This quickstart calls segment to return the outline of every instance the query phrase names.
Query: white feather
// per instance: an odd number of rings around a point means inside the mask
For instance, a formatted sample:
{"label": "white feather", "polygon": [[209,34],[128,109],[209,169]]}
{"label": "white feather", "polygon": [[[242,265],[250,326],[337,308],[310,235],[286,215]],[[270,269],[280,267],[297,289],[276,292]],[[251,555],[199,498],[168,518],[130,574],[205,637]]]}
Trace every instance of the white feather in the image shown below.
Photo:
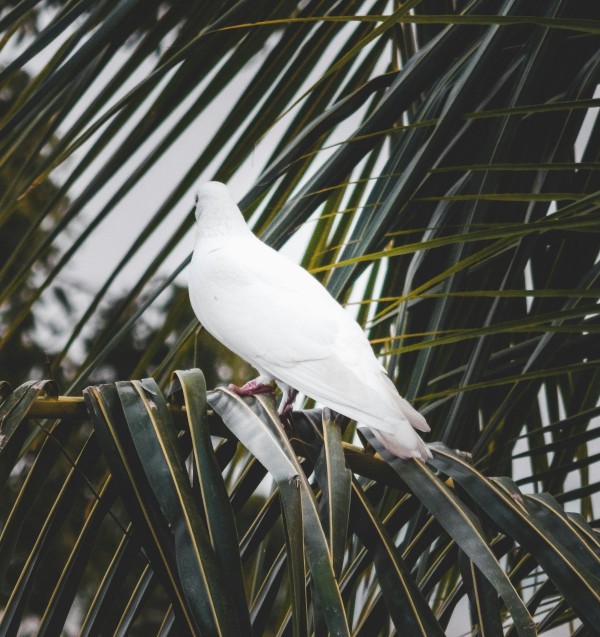
{"label": "white feather", "polygon": [[251,233],[225,185],[211,181],[199,189],[196,211],[197,235],[190,275],[189,292],[192,306],[200,322],[215,338],[252,365],[263,375],[284,383],[338,412],[370,427],[385,446],[399,457],[431,458],[429,450],[413,428],[429,432],[426,421],[397,391],[376,358],[362,329],[318,281],[302,268],[270,248]]}

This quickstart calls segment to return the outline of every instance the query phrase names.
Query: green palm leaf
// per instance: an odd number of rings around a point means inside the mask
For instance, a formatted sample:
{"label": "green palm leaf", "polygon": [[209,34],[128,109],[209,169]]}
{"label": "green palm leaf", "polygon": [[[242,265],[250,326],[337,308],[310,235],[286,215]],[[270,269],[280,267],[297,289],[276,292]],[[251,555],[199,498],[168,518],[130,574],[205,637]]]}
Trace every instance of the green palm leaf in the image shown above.
{"label": "green palm leaf", "polygon": [[[262,634],[391,634],[405,624],[424,634],[455,633],[462,600],[469,599],[474,634],[516,634],[557,627],[594,632],[597,621],[598,400],[600,393],[598,322],[598,266],[600,7],[582,0],[505,0],[493,7],[482,0],[247,2],[10,0],[0,14],[0,354],[0,562],[1,634],[23,634],[32,618],[39,634],[55,634],[75,624],[82,634],[184,634],[200,630]],[[319,411],[295,413],[293,433],[282,431],[270,401],[245,402],[222,389],[206,393],[204,388],[247,380],[250,370],[207,338],[194,319],[181,280],[188,267],[194,184],[211,179],[229,181],[256,233],[276,248],[290,249],[358,318],[401,393],[417,403],[433,428],[430,439],[472,453],[473,465],[440,446],[433,470],[374,456],[369,444]],[[205,371],[178,371],[171,396],[164,398],[173,369]]]}

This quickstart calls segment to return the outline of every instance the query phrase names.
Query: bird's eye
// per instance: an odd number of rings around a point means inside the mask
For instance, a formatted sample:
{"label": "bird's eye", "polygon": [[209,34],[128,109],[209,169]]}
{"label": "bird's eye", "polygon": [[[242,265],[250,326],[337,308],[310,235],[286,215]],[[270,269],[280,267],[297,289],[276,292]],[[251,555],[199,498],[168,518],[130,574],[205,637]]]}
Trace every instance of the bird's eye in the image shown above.
{"label": "bird's eye", "polygon": [[196,207],[198,205],[199,197],[198,193],[196,193],[194,199]]}

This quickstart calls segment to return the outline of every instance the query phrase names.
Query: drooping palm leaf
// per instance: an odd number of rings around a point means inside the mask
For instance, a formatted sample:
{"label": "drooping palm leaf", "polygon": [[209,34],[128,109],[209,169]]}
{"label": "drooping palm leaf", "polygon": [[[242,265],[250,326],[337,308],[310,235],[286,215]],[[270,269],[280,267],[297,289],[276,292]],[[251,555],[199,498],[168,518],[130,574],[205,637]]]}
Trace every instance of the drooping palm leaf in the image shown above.
{"label": "drooping palm leaf", "polygon": [[[1,415],[16,426],[33,428],[44,443],[35,449],[23,439],[19,448],[21,462],[34,462],[27,476],[12,475],[4,488],[3,506],[13,508],[0,547],[11,546],[10,568],[3,570],[3,582],[13,590],[0,625],[3,634],[17,634],[23,618],[39,612],[45,631],[56,631],[75,610],[85,619],[86,633],[148,630],[170,614],[178,635],[208,630],[216,634],[239,634],[239,622],[251,622],[257,635],[286,627],[297,635],[326,623],[334,634],[349,634],[348,629],[386,635],[389,619],[399,629],[409,626],[420,635],[443,634],[450,616],[444,609],[468,594],[474,608],[488,609],[494,599],[499,619],[522,635],[535,634],[529,611],[544,622],[561,606],[563,619],[574,616],[590,627],[597,621],[600,573],[597,536],[581,518],[571,519],[549,495],[525,496],[505,479],[487,479],[462,458],[441,447],[435,449],[434,465],[442,472],[437,476],[420,462],[396,460],[380,448],[384,461],[327,433],[334,424],[325,413],[322,428],[318,412],[295,412],[294,451],[272,413],[272,403],[263,398],[246,403],[224,391],[205,393],[200,371],[179,372],[171,408],[152,380],[91,387],[85,393],[89,416],[80,407],[74,419],[70,400],[43,397],[22,387],[4,401]],[[247,520],[245,508],[256,510],[256,486],[244,489],[256,463],[252,454],[221,453],[230,443],[207,445],[211,433],[235,441],[228,429],[238,434],[276,479],[276,499],[260,495],[265,511]],[[350,517],[331,514],[333,486],[347,466],[352,475]],[[447,597],[443,593],[455,580],[457,550],[479,584],[471,588],[466,580]],[[30,494],[34,482],[38,493],[57,493],[47,518]],[[46,413],[59,417],[51,427],[32,417]],[[31,593],[44,572],[46,596]],[[40,539],[32,544],[20,530],[25,524]],[[338,562],[329,539],[335,538],[345,558]],[[31,394],[34,399],[16,410],[19,397]],[[9,444],[0,451],[0,461],[13,456]],[[264,552],[261,571],[256,571],[256,552]],[[489,610],[473,623],[493,622]],[[113,540],[107,545],[98,541],[101,530]],[[220,413],[203,414],[207,401]],[[303,593],[307,576],[312,590],[308,599]],[[209,479],[201,475],[211,464],[215,470]],[[321,460],[336,455],[343,465]],[[45,463],[45,473],[36,471],[37,463]],[[322,434],[335,449],[327,451]],[[295,454],[307,458],[300,467]],[[531,608],[528,612],[516,589]]]}
{"label": "drooping palm leaf", "polygon": [[[194,183],[214,178],[248,185],[241,203],[259,234],[278,248],[298,230],[306,236],[304,261],[341,301],[360,302],[356,313],[400,389],[428,416],[433,439],[470,452],[481,474],[511,476],[527,493],[547,491],[591,522],[597,518],[598,316],[598,194],[600,190],[598,101],[600,8],[587,0],[432,2],[246,2],[229,3],[41,1],[8,3],[0,19],[4,47],[0,77],[0,163],[2,167],[0,284],[0,376],[19,382],[52,374],[76,396],[89,382],[154,374],[163,390],[174,367],[217,367],[191,316],[184,291],[172,288],[175,261],[185,270]],[[140,541],[121,505],[108,511],[93,505],[50,592],[31,579],[44,555],[61,541],[60,521],[93,501],[115,497],[98,447],[69,418],[88,421],[76,403],[59,403],[59,420],[44,431],[21,417],[40,402],[24,389],[6,405],[2,475],[7,486],[27,467],[29,483],[3,505],[3,555],[9,555],[48,475],[78,464],[64,489],[85,494],[40,509],[47,519],[24,551],[33,561],[14,582],[6,622],[20,615],[29,591],[46,633],[62,623],[81,579],[90,578],[96,599],[83,623],[89,635],[105,620],[126,634],[145,608],[158,607],[162,634],[186,629],[176,585],[166,589],[160,558],[139,554]],[[332,551],[332,572],[339,573],[342,530],[349,524],[339,585],[342,601],[358,634],[384,633],[405,612],[373,583],[407,578],[390,546],[399,545],[410,574],[443,630],[466,593],[481,629],[497,635],[504,615],[495,588],[432,517],[425,519],[390,467],[346,446],[344,455],[354,473],[377,481],[359,484],[369,502],[361,509],[353,491],[348,515],[346,477],[330,473],[341,462],[335,434],[325,428],[325,452],[316,432],[316,457],[300,448],[308,476],[313,465],[323,539]],[[318,586],[305,593],[302,548],[311,536],[294,537],[290,528],[302,519],[302,508],[290,501],[285,529],[272,530],[280,516],[277,497],[270,499],[255,524],[239,517],[265,474],[258,464],[228,444],[215,450],[242,530],[242,562],[250,621],[268,631],[284,625],[297,634],[326,625]],[[556,513],[551,502],[532,500],[506,482],[494,489],[477,473],[475,494],[461,482],[472,471],[449,459],[458,500],[482,521],[484,538],[505,568],[530,609],[546,629],[577,615],[590,625],[593,591],[582,592],[581,605],[566,597],[585,585],[552,569],[554,535],[542,557],[518,534],[526,514],[506,505],[523,498],[528,516],[555,527],[559,543],[596,542],[593,533]],[[94,272],[79,273],[74,265],[106,221],[120,234],[133,225],[130,250]],[[93,538],[112,527],[110,560],[97,570]],[[491,495],[503,515],[517,515],[517,526],[476,509]],[[285,605],[279,605],[287,554],[294,565]],[[148,202],[140,194],[160,174],[162,198]],[[124,274],[131,283],[115,303],[115,282]],[[240,609],[240,575],[230,592]],[[136,272],[138,255],[150,255],[143,273]],[[120,599],[107,620],[108,599]],[[160,327],[152,327],[152,313],[161,312]],[[380,518],[369,524],[370,506]],[[93,474],[78,478],[84,464]],[[230,516],[221,493],[222,516]],[[195,152],[182,152],[191,138]],[[141,205],[143,218],[130,213]]]}

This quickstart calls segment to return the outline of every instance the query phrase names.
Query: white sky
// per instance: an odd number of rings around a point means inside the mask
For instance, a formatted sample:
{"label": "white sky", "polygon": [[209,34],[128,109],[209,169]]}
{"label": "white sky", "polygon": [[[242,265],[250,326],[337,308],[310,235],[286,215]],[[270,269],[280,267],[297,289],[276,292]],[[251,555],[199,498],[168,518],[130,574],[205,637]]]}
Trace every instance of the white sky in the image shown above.
{"label": "white sky", "polygon": [[[187,130],[135,186],[93,233],[59,279],[72,284],[82,282],[85,289],[97,289],[125,253],[136,236],[199,154],[199,150],[208,142],[255,72],[260,60],[256,57]],[[69,239],[62,242],[67,245],[98,212],[138,162],[161,138],[161,133],[167,130],[197,97],[209,80],[210,76],[182,103],[180,108],[168,119],[90,203],[84,212],[69,228]],[[156,228],[153,235],[117,281],[115,291],[127,291],[163,245],[164,241],[189,212],[193,204],[194,186],[163,223]],[[256,146],[252,155],[228,183],[236,200],[240,199],[255,181],[278,140],[278,133],[294,117],[291,112]],[[60,128],[58,134],[69,127],[83,111],[96,92],[128,57],[130,51],[122,50],[99,76],[95,83]],[[53,173],[52,178],[59,182],[63,181],[103,131],[99,132]],[[164,264],[162,272],[168,276],[193,248],[193,237],[191,232]],[[73,186],[70,192],[71,200],[81,193],[91,177],[116,146],[114,141]],[[25,67],[31,74],[39,72],[58,46],[55,42],[35,57]],[[147,63],[140,67],[112,103],[133,87],[152,70],[153,64]],[[206,170],[201,182],[211,179],[215,169],[235,140],[237,131],[232,131],[231,143]],[[13,58],[22,47],[11,43],[0,52],[0,65]],[[303,241],[301,236],[291,241],[291,246],[285,251],[297,260],[302,253]],[[138,112],[142,113],[170,77],[169,74]],[[351,129],[349,124],[341,127],[338,138],[342,139]],[[315,67],[312,78],[318,77],[322,69]],[[262,59],[268,53],[265,49],[259,54]],[[330,155],[331,151],[322,152],[322,158]],[[126,132],[136,124],[135,118]],[[270,46],[278,39],[274,35]],[[184,275],[179,282],[187,280]],[[335,48],[335,39],[330,45]],[[309,86],[312,79],[304,85]]]}

